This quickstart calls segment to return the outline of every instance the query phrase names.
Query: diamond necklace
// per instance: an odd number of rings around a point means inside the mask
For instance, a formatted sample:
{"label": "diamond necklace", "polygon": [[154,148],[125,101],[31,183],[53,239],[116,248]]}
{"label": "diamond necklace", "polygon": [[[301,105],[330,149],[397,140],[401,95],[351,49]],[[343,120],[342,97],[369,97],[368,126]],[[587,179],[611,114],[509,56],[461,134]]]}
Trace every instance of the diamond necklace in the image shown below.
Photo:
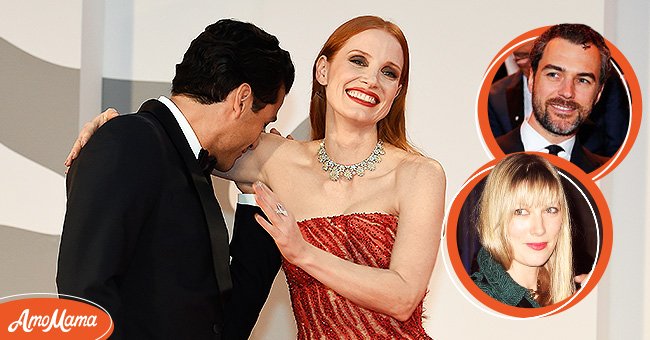
{"label": "diamond necklace", "polygon": [[358,163],[350,165],[345,165],[332,161],[325,150],[325,140],[323,139],[320,144],[317,156],[320,163],[323,164],[322,168],[324,171],[329,172],[329,176],[332,181],[338,181],[341,176],[342,176],[348,180],[352,180],[355,175],[362,177],[367,169],[369,171],[374,171],[376,167],[376,164],[381,162],[381,155],[385,154],[382,140],[378,140],[377,144],[371,154],[364,160]]}

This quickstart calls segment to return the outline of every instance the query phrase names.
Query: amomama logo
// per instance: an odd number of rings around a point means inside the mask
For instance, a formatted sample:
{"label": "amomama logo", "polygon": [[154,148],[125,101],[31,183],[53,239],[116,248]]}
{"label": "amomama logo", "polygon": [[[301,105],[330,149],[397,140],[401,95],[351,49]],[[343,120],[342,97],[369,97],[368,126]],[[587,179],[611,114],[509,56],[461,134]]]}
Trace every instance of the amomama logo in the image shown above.
{"label": "amomama logo", "polygon": [[[0,338],[5,339],[106,339],[112,333],[113,325],[111,318],[104,309],[94,303],[57,297],[53,294],[48,297],[30,298],[23,298],[0,303]],[[7,299],[3,297],[0,301]]]}

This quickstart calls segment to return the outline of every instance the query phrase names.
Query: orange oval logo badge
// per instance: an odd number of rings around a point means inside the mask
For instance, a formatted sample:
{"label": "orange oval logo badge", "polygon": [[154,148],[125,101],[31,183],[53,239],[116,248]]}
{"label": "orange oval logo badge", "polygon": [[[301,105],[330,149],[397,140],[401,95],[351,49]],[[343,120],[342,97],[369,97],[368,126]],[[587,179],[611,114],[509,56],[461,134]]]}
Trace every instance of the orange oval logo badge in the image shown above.
{"label": "orange oval logo badge", "polygon": [[54,293],[52,297],[26,298],[9,301],[0,304],[0,339],[107,339],[113,331],[113,324],[111,318],[105,310],[94,303],[64,298],[58,298]]}

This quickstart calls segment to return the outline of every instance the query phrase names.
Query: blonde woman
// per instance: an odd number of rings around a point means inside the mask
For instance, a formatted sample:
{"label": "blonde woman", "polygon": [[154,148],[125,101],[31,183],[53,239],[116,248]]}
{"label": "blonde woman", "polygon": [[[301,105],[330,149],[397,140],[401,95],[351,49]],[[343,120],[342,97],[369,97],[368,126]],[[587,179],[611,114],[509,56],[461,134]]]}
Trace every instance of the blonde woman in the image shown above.
{"label": "blonde woman", "polygon": [[508,156],[498,163],[489,175],[479,201],[478,233],[482,246],[477,259],[479,270],[472,274],[473,281],[486,293],[497,300],[509,305],[521,307],[539,307],[556,303],[572,295],[575,291],[572,263],[571,227],[566,196],[557,170],[544,157],[534,154],[517,153]]}

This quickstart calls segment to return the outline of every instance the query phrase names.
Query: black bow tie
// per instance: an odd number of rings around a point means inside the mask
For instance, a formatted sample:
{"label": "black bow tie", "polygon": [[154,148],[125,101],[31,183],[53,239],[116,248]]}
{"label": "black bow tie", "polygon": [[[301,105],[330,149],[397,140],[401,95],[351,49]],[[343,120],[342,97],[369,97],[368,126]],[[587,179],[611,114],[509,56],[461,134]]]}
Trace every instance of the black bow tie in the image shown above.
{"label": "black bow tie", "polygon": [[201,149],[198,156],[198,164],[201,170],[204,174],[204,175],[209,177],[211,175],[212,171],[215,167],[217,162],[216,158],[212,156],[210,156],[209,152],[205,149]]}

